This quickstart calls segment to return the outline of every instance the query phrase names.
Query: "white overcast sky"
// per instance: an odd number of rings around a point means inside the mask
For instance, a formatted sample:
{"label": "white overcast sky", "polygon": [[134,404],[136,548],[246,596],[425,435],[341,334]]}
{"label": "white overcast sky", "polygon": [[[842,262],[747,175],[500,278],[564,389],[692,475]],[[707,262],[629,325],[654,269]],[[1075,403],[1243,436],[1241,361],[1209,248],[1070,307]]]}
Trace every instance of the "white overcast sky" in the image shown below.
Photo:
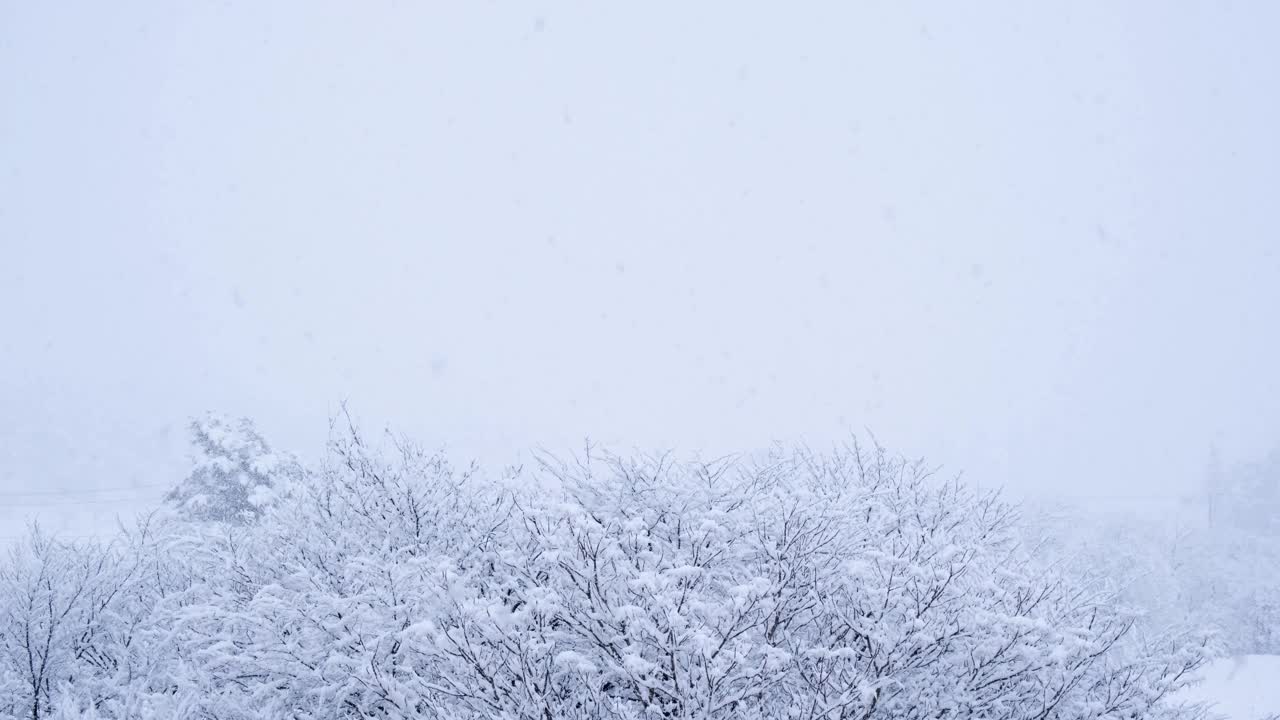
{"label": "white overcast sky", "polygon": [[613,446],[716,452],[802,438],[818,446],[867,427],[891,448],[922,455],[985,484],[1103,499],[1178,493],[1199,479],[1213,444],[1229,458],[1254,458],[1275,446],[1280,410],[1280,2],[811,3],[0,2],[0,505],[10,530],[33,513],[68,532],[89,532],[148,492],[91,494],[85,490],[169,482],[182,472],[186,419],[208,410],[252,416],[275,444],[313,457],[341,400],[361,417],[497,467],[531,446],[567,449],[587,436]]}

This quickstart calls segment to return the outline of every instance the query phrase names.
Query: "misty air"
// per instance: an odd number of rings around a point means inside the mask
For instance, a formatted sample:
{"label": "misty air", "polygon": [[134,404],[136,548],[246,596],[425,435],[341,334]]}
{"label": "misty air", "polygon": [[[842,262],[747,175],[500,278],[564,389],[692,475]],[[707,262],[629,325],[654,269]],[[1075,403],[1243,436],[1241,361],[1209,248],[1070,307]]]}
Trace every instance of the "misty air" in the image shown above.
{"label": "misty air", "polygon": [[105,2],[0,0],[0,720],[1280,720],[1280,379],[1280,5],[1261,2],[711,3]]}

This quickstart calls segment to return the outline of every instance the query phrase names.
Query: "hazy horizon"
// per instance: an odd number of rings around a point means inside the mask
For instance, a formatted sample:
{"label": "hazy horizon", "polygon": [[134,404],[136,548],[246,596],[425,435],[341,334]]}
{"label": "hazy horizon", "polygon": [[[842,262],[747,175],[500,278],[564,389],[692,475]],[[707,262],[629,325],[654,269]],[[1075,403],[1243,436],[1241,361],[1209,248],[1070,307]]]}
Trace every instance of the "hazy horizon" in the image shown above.
{"label": "hazy horizon", "polygon": [[[869,428],[886,447],[1016,492],[1108,503],[1164,503],[1200,481],[1214,447],[1228,463],[1259,459],[1280,444],[1278,209],[1280,103],[1273,89],[1280,7],[1261,3],[994,3],[980,7],[826,3],[782,12],[766,4],[462,6],[134,2],[0,5],[0,474],[0,535],[15,535],[29,516],[69,533],[99,533],[183,475],[187,420],[208,411],[251,417],[275,446],[314,458],[342,401],[371,429],[386,426],[497,470],[534,446],[569,451],[588,437],[607,446],[712,454],[802,440],[818,447]],[[95,489],[148,486],[116,496]]]}

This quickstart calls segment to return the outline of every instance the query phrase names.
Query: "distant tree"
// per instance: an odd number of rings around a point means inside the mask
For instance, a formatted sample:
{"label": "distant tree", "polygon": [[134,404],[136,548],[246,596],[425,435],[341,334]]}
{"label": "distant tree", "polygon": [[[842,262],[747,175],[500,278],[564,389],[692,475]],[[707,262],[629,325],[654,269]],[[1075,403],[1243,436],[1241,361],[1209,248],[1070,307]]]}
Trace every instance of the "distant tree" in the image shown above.
{"label": "distant tree", "polygon": [[1211,520],[1205,530],[1203,561],[1194,579],[1200,587],[1199,596],[1205,610],[1213,614],[1231,651],[1239,654],[1260,653],[1280,653],[1280,582],[1275,569],[1280,566],[1280,453],[1274,452],[1262,460],[1210,472],[1204,491],[1205,503],[1213,508]]}
{"label": "distant tree", "polygon": [[1280,654],[1280,582],[1275,569],[1280,566],[1280,452],[1259,461],[1241,464],[1225,464],[1214,450],[1211,454],[1202,485],[1178,508],[1162,513],[1123,511],[1108,512],[1080,507],[1046,515],[1030,529],[1053,539],[1047,555],[1107,584],[1124,602],[1142,609],[1143,623],[1148,628],[1188,625],[1213,630],[1226,654]]}
{"label": "distant tree", "polygon": [[194,467],[190,474],[165,496],[165,500],[176,508],[181,517],[190,520],[242,524],[254,522],[290,480],[301,475],[297,462],[291,458],[275,454],[248,419],[233,420],[213,415],[191,422]]}

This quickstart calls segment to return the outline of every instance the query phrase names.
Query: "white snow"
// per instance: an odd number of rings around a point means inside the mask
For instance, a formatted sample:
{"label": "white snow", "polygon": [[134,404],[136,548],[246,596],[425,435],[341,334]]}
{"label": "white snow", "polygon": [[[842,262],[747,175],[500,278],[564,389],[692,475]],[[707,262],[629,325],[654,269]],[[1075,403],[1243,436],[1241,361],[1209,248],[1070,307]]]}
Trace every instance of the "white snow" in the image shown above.
{"label": "white snow", "polygon": [[1185,692],[1188,699],[1214,703],[1214,710],[1229,720],[1261,720],[1271,714],[1280,714],[1280,655],[1246,655],[1221,659],[1208,666],[1203,673],[1203,683]]}

